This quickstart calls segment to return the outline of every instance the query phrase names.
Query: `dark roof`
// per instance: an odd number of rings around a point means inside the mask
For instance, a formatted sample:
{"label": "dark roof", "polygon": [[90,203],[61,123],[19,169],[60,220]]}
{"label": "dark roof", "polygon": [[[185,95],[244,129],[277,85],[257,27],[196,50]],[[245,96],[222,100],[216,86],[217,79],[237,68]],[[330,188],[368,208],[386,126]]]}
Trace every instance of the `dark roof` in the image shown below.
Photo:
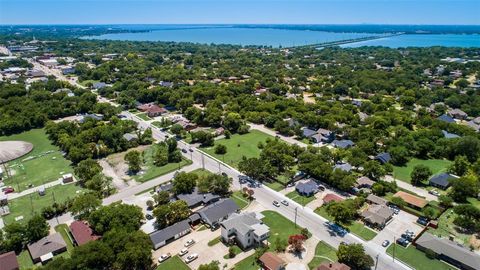
{"label": "dark roof", "polygon": [[173,189],[173,184],[172,182],[168,182],[168,183],[163,184],[159,186],[157,186],[156,191],[157,192],[163,191],[167,191],[167,192]]}
{"label": "dark roof", "polygon": [[106,87],[106,83],[102,82],[97,82],[93,84],[93,88],[98,89]]}
{"label": "dark roof", "polygon": [[189,230],[191,229],[188,220],[183,220],[163,229],[154,232],[150,234],[150,239],[155,247],[158,244],[163,242],[172,238],[176,235]]}
{"label": "dark roof", "polygon": [[460,136],[456,134],[447,132],[448,131],[442,130],[442,132],[445,138],[450,139],[455,138],[459,138]]}
{"label": "dark roof", "polygon": [[425,231],[416,241],[416,245],[425,248],[427,248],[433,251],[437,254],[450,258],[463,264],[464,265],[468,266],[472,269],[480,269],[480,256],[469,250],[463,247],[452,241],[445,239],[439,238]]}
{"label": "dark roof", "polygon": [[455,121],[451,116],[444,114],[440,116],[437,119],[444,122],[451,123],[455,123]]}
{"label": "dark roof", "polygon": [[450,185],[450,181],[451,179],[455,179],[456,177],[450,174],[446,173],[441,173],[433,176],[429,179],[429,183],[432,183],[436,185],[444,187],[448,187]]}
{"label": "dark roof", "polygon": [[27,247],[31,256],[34,261],[40,258],[41,256],[61,250],[66,248],[66,244],[59,232],[45,237],[34,243],[27,245]]}
{"label": "dark roof", "polygon": [[100,237],[93,233],[93,231],[85,222],[81,221],[75,221],[69,226],[72,235],[75,240],[75,241],[79,246],[87,243],[90,241],[94,241],[98,239]]}
{"label": "dark roof", "polygon": [[385,152],[378,154],[375,158],[375,159],[380,161],[382,163],[388,163],[391,159],[391,157],[390,153],[386,152]]}
{"label": "dark roof", "polygon": [[302,131],[303,136],[308,138],[309,137],[310,137],[316,134],[316,131],[308,128],[303,128]]}
{"label": "dark roof", "polygon": [[388,201],[380,197],[373,194],[369,194],[366,199],[366,200],[378,205],[386,205],[387,202]]}
{"label": "dark roof", "polygon": [[309,194],[314,193],[318,191],[318,185],[315,181],[311,180],[310,180],[306,182],[301,182],[296,185],[296,190],[300,193]]}
{"label": "dark roof", "polygon": [[342,149],[354,146],[354,145],[353,141],[349,140],[334,140],[332,143],[335,147],[342,148]]}
{"label": "dark roof", "polygon": [[19,265],[15,254],[13,251],[1,254],[0,255],[0,270],[15,270],[19,269]]}
{"label": "dark roof", "polygon": [[202,209],[198,212],[202,218],[207,224],[212,225],[217,222],[221,220],[229,215],[238,211],[239,209],[238,205],[231,199],[225,199],[213,204],[208,206]]}
{"label": "dark roof", "polygon": [[199,214],[197,213],[193,213],[188,219],[190,223],[194,223],[200,220],[201,220],[201,218]]}
{"label": "dark roof", "polygon": [[200,193],[197,187],[196,187],[192,193],[179,194],[177,197],[180,200],[184,200],[190,208],[191,207],[195,206],[201,203],[206,204],[210,203],[212,201],[218,200],[220,197],[217,195],[210,193]]}

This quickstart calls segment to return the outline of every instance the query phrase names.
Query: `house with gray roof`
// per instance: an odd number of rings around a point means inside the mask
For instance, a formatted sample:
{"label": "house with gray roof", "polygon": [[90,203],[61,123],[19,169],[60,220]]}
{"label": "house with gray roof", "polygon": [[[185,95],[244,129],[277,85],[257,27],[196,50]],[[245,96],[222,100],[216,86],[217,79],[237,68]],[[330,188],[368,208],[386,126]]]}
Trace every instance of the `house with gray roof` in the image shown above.
{"label": "house with gray roof", "polygon": [[229,199],[224,199],[215,203],[210,205],[203,208],[198,212],[203,222],[208,226],[213,229],[217,228],[223,220],[227,219],[229,215],[230,215],[239,211],[239,207],[233,200],[228,198]]}
{"label": "house with gray roof", "polygon": [[456,134],[452,133],[447,132],[449,131],[442,130],[442,134],[444,135],[444,138],[451,139],[455,138],[459,138],[460,136]]}
{"label": "house with gray roof", "polygon": [[350,147],[353,147],[354,145],[353,141],[349,140],[334,140],[333,142],[332,140],[332,145],[337,148],[346,149]]}
{"label": "house with gray roof", "polygon": [[373,227],[376,227],[381,229],[384,228],[387,223],[391,220],[394,213],[393,210],[384,204],[372,204],[360,214],[364,222],[369,225]]}
{"label": "house with gray roof", "polygon": [[185,193],[176,195],[177,199],[182,200],[186,202],[189,208],[195,208],[202,205],[207,205],[214,202],[218,201],[220,198],[220,196],[210,193],[201,193],[198,189],[196,186],[192,193]]}
{"label": "house with gray roof", "polygon": [[310,179],[311,180],[309,180],[305,182],[301,182],[296,185],[295,189],[300,195],[307,196],[311,196],[318,192],[319,188],[319,185],[314,181]]}
{"label": "house with gray roof", "polygon": [[379,154],[375,157],[375,161],[376,160],[383,164],[387,163],[391,161],[391,157],[390,153],[386,152],[384,152]]}
{"label": "house with gray roof", "polygon": [[470,270],[480,270],[480,256],[475,253],[452,241],[445,239],[437,237],[425,231],[415,242],[416,248],[422,251],[430,250],[436,253],[439,259],[449,263],[461,269]]}
{"label": "house with gray roof", "polygon": [[180,238],[189,233],[190,233],[191,229],[188,220],[183,220],[163,229],[155,231],[149,235],[150,239],[155,250],[175,240]]}
{"label": "house with gray roof", "polygon": [[241,214],[235,213],[231,214],[229,218],[225,220],[220,224],[221,228],[221,234],[222,240],[226,243],[234,242],[240,247],[244,250],[257,245],[261,243],[266,240],[269,236],[269,227],[262,222],[260,218],[258,218],[256,214],[251,212]]}
{"label": "house with gray roof", "polygon": [[316,134],[316,131],[308,128],[304,128],[303,127],[302,132],[303,137],[308,138],[309,138]]}
{"label": "house with gray roof", "polygon": [[335,164],[333,168],[334,170],[338,169],[346,172],[350,172],[353,168],[351,164],[347,163],[339,163]]}
{"label": "house with gray roof", "polygon": [[444,122],[449,123],[455,123],[455,121],[451,116],[444,114],[440,116],[437,119]]}
{"label": "house with gray roof", "polygon": [[450,185],[451,184],[450,181],[458,178],[457,176],[447,173],[441,173],[431,177],[429,180],[429,184],[432,186],[434,186],[440,188],[444,190],[448,188]]}
{"label": "house with gray roof", "polygon": [[34,263],[38,263],[41,262],[42,264],[51,260],[54,256],[63,252],[67,250],[67,246],[60,233],[54,233],[43,238],[36,242],[27,245],[27,248]]}

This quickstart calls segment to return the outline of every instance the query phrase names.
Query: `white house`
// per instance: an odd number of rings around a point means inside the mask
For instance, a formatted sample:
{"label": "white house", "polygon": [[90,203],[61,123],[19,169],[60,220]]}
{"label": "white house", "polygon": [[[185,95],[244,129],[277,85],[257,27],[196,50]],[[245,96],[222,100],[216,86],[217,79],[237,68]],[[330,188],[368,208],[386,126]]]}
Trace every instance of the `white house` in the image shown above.
{"label": "white house", "polygon": [[240,214],[234,213],[226,220],[221,223],[221,234],[223,241],[227,243],[233,241],[234,241],[243,249],[247,249],[261,243],[269,237],[269,227],[264,224],[257,216],[255,213],[244,213]]}

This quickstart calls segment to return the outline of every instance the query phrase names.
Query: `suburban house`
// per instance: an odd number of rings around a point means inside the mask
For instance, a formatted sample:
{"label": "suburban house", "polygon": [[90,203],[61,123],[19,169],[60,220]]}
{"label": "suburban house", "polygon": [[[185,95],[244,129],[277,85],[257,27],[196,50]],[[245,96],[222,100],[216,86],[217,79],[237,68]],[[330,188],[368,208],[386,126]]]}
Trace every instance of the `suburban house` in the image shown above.
{"label": "suburban house", "polygon": [[316,134],[316,131],[308,128],[304,128],[303,127],[302,132],[303,137],[308,138],[310,138]]}
{"label": "suburban house", "polygon": [[305,182],[301,182],[296,185],[295,189],[300,195],[307,196],[311,196],[318,192],[319,188],[319,185],[314,181],[310,179],[311,180],[309,180]]}
{"label": "suburban house", "polygon": [[422,209],[428,204],[428,201],[424,199],[414,195],[402,191],[398,191],[397,193],[392,196],[397,197],[398,197],[403,199],[407,205],[408,205],[413,208],[421,210]]}
{"label": "suburban house", "polygon": [[129,142],[131,142],[137,140],[138,140],[138,135],[133,133],[126,133],[122,135],[123,138]]}
{"label": "suburban house", "polygon": [[346,172],[350,172],[353,168],[351,164],[347,163],[338,163],[333,166],[334,171],[335,170],[338,169]]}
{"label": "suburban house", "polygon": [[177,199],[182,200],[186,202],[189,208],[195,208],[202,205],[207,205],[217,201],[220,199],[220,196],[210,193],[201,193],[198,189],[196,186],[192,193],[185,193],[176,195]]}
{"label": "suburban house", "polygon": [[366,199],[366,201],[372,204],[381,205],[386,205],[388,201],[380,197],[373,194],[369,194]]}
{"label": "suburban house", "polygon": [[102,82],[97,82],[92,85],[93,89],[98,89],[96,90],[104,88],[107,86],[106,83]]}
{"label": "suburban house", "polygon": [[332,145],[337,148],[346,149],[354,146],[354,145],[353,141],[349,140],[334,140],[333,142],[332,140]]}
{"label": "suburban house", "polygon": [[467,122],[466,124],[477,132],[479,132],[480,130],[480,117],[477,117],[472,120]]}
{"label": "suburban house", "polygon": [[440,259],[449,263],[461,269],[472,270],[480,270],[480,256],[473,252],[463,247],[452,241],[445,239],[437,237],[425,231],[415,242],[416,248],[423,251],[430,250],[434,252],[438,255]]}
{"label": "suburban house", "polygon": [[151,241],[155,250],[175,240],[180,238],[189,233],[190,233],[191,229],[188,220],[183,220],[163,229],[154,232],[149,235]]}
{"label": "suburban house", "polygon": [[280,270],[285,269],[286,264],[284,260],[279,257],[271,252],[265,252],[259,259],[261,265],[264,270]]}
{"label": "suburban house", "polygon": [[0,255],[0,270],[20,270],[19,265],[14,251],[13,251],[1,254]]}
{"label": "suburban house", "polygon": [[54,233],[43,238],[36,242],[26,245],[32,259],[33,263],[37,263],[41,262],[42,264],[52,259],[54,255],[59,254],[67,250],[67,246],[60,233]]}
{"label": "suburban house", "polygon": [[383,164],[387,163],[391,161],[391,157],[390,153],[386,152],[385,152],[378,154],[374,159],[378,161]]}
{"label": "suburban house", "polygon": [[352,269],[348,266],[342,263],[336,262],[325,262],[318,266],[316,270],[349,270]]}
{"label": "suburban house", "polygon": [[369,225],[373,227],[376,227],[381,229],[385,227],[385,226],[391,219],[394,213],[393,210],[384,204],[372,204],[360,214],[364,222]]}
{"label": "suburban house", "polygon": [[345,200],[341,197],[335,194],[331,193],[330,193],[326,195],[325,195],[323,199],[324,204],[327,204],[333,201],[338,202]]}
{"label": "suburban house", "polygon": [[446,189],[450,186],[451,183],[449,182],[453,179],[457,179],[458,177],[454,175],[447,173],[441,173],[431,177],[429,180],[429,185],[434,186],[441,189],[445,190]]}
{"label": "suburban house", "polygon": [[76,244],[79,246],[83,245],[91,241],[94,241],[100,238],[100,236],[94,234],[93,230],[90,227],[87,222],[83,221],[75,221],[68,227],[70,228],[70,232]]}
{"label": "suburban house", "polygon": [[102,121],[104,117],[102,116],[104,115],[98,114],[90,114],[86,113],[88,114],[83,115],[79,121],[80,123],[84,123],[87,119],[93,119],[97,121]]}
{"label": "suburban house", "polygon": [[238,246],[244,250],[262,243],[264,241],[269,237],[269,227],[267,226],[258,218],[256,213],[245,213],[241,214],[233,213],[228,219],[224,221],[220,224],[221,228],[221,235],[224,242],[228,243],[233,241],[238,244]]}
{"label": "suburban house", "polygon": [[220,222],[228,218],[230,215],[239,211],[239,207],[233,200],[228,198],[229,199],[224,199],[215,203],[210,205],[203,208],[198,212],[204,223],[212,229],[217,228],[220,224]]}
{"label": "suburban house", "polygon": [[320,141],[318,142],[323,142],[328,143],[332,142],[335,138],[335,133],[329,130],[321,128],[319,128],[316,132],[319,137]]}
{"label": "suburban house", "polygon": [[366,188],[371,189],[371,188],[375,182],[369,178],[365,176],[363,176],[356,179],[355,187],[359,189],[364,188]]}
{"label": "suburban house", "polygon": [[147,103],[145,104],[144,104],[137,106],[137,109],[141,111],[146,113],[149,117],[155,117],[163,114],[167,112],[168,111],[164,108],[162,108],[157,105],[153,103]]}
{"label": "suburban house", "polygon": [[442,134],[444,135],[444,138],[451,139],[455,138],[459,138],[460,136],[456,134],[447,132],[448,131],[442,130]]}
{"label": "suburban house", "polygon": [[468,116],[468,114],[463,111],[459,109],[452,109],[447,112],[447,114],[456,119],[463,120],[467,118]]}
{"label": "suburban house", "polygon": [[449,123],[455,123],[455,121],[451,116],[444,114],[440,116],[437,119],[444,122]]}

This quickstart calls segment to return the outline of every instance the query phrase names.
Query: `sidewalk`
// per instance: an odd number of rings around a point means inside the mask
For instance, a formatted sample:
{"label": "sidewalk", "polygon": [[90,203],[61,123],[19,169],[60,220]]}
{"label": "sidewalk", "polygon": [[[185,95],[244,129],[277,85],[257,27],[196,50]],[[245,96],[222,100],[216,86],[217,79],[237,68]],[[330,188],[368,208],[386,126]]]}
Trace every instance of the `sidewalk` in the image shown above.
{"label": "sidewalk", "polygon": [[[7,194],[7,198],[8,200],[12,200],[29,194],[37,192],[40,187],[45,187],[46,189],[57,185],[62,184],[63,179],[59,179],[42,185],[25,190],[19,193],[13,193]],[[76,181],[72,182],[70,183],[75,183]]]}

